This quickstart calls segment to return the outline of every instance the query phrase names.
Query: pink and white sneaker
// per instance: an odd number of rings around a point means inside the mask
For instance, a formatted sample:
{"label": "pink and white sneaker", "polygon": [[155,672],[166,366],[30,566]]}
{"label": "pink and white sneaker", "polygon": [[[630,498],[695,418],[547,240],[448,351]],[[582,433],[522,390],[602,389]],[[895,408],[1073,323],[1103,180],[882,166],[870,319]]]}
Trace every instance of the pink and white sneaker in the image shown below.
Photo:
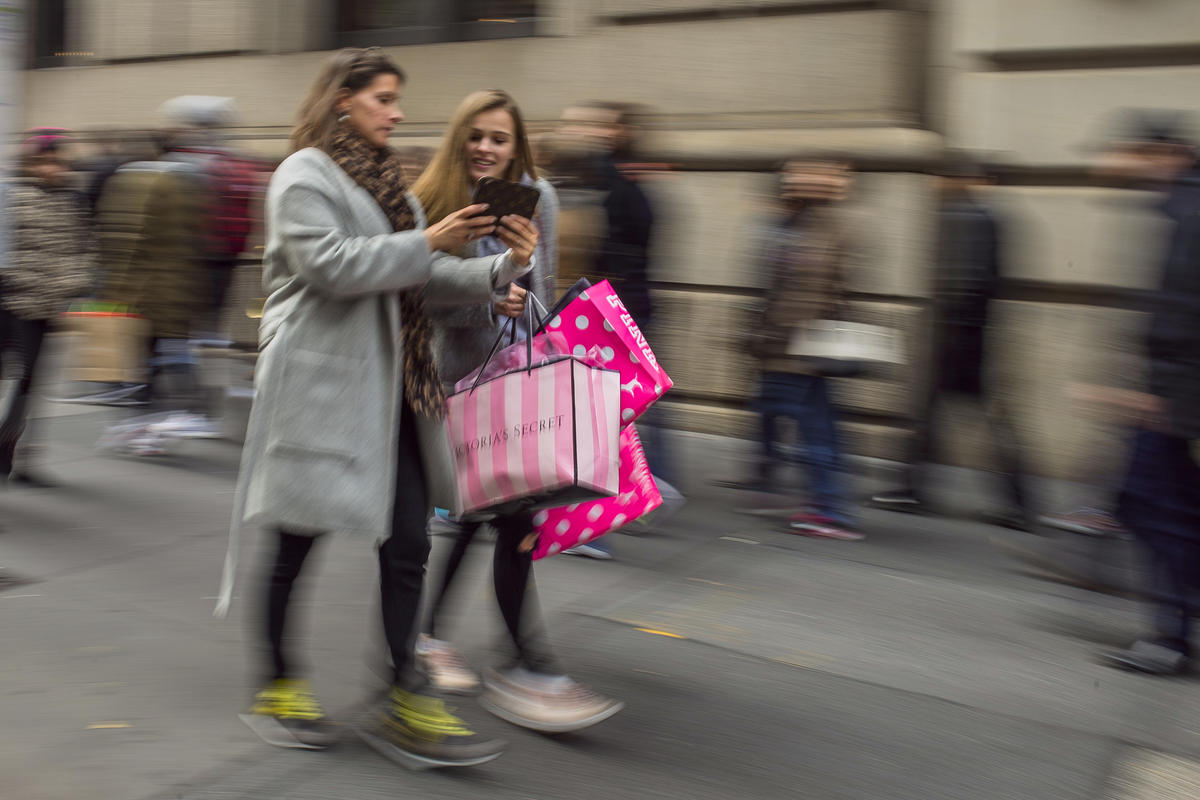
{"label": "pink and white sneaker", "polygon": [[864,539],[865,535],[840,524],[829,517],[821,514],[809,512],[803,512],[789,517],[788,524],[791,531],[801,535],[845,541],[858,541]]}

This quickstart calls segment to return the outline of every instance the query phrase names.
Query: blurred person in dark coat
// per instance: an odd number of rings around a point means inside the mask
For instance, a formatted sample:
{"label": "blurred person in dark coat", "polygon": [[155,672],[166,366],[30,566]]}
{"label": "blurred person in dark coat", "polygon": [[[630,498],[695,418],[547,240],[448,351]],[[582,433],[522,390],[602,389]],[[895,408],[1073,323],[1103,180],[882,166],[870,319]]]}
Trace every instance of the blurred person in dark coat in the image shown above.
{"label": "blurred person in dark coat", "polygon": [[998,290],[1004,234],[995,214],[977,192],[989,182],[983,171],[964,154],[951,154],[940,178],[941,200],[938,212],[938,240],[934,270],[933,326],[930,366],[910,454],[901,489],[875,494],[871,503],[885,509],[913,511],[927,508],[929,483],[927,469],[936,436],[934,415],[944,400],[952,398],[965,399],[981,407],[989,425],[1000,474],[1005,480],[1007,507],[994,521],[1023,530],[1030,530],[1032,521],[1015,430],[996,396],[984,390],[989,310]]}
{"label": "blurred person in dark coat", "polygon": [[848,512],[842,467],[842,455],[829,381],[814,360],[788,354],[788,345],[796,331],[815,321],[840,318],[847,302],[844,266],[845,240],[835,206],[848,194],[851,181],[849,165],[843,161],[793,159],[782,166],[780,178],[781,215],[762,232],[761,256],[766,278],[765,301],[748,345],[761,364],[760,392],[755,405],[761,416],[761,457],[758,476],[752,487],[770,492],[776,484],[776,471],[785,462],[777,428],[780,417],[793,419],[802,440],[810,475],[811,507],[789,518],[790,529],[800,534],[844,540],[863,539]]}
{"label": "blurred person in dark coat", "polygon": [[[18,441],[26,427],[31,389],[39,368],[42,346],[55,318],[66,309],[70,301],[85,292],[92,278],[93,254],[82,198],[66,186],[67,162],[63,159],[67,138],[61,129],[41,129],[24,143],[22,176],[7,188],[12,241],[7,265],[0,269],[0,358],[16,353],[20,368],[16,389],[5,407],[0,404],[0,480],[39,486],[50,485],[50,481],[25,467],[13,469]],[[0,362],[0,373],[7,372],[6,365]]]}
{"label": "blurred person in dark coat", "polygon": [[[608,280],[641,330],[652,343],[663,330],[656,317],[650,286],[650,251],[658,222],[652,200],[643,185],[647,165],[639,163],[639,150],[646,110],[637,104],[624,102],[588,102],[564,110],[561,135],[581,140],[596,154],[590,170],[577,163],[569,170],[577,178],[593,184],[600,194],[604,223],[589,276]],[[684,500],[676,488],[680,481],[663,427],[662,408],[652,408],[641,420],[639,428],[646,457],[659,487],[676,505]],[[604,538],[563,551],[568,554],[606,560],[612,558],[610,541]],[[663,173],[656,166],[648,172]],[[569,257],[565,276],[571,271]]]}
{"label": "blurred person in dark coat", "polygon": [[[98,240],[104,272],[100,292],[105,301],[126,305],[150,322],[150,332],[144,353],[150,372],[145,386],[125,386],[90,399],[94,401],[144,405],[148,400],[162,409],[178,411],[170,425],[187,427],[196,435],[210,435],[212,426],[202,416],[182,413],[182,409],[198,402],[189,344],[196,323],[210,307],[210,282],[204,255],[204,215],[208,183],[202,168],[191,159],[177,157],[174,152],[188,140],[175,131],[165,130],[159,133],[157,157],[123,164],[106,182],[98,206]],[[117,437],[135,453],[149,455],[164,451],[159,435],[140,436],[135,441]]]}
{"label": "blurred person in dark coat", "polygon": [[200,235],[203,287],[196,319],[205,334],[218,334],[221,315],[239,256],[246,247],[255,222],[252,205],[262,194],[265,186],[263,164],[231,148],[223,131],[236,123],[237,113],[232,97],[186,95],[169,99],[159,110],[164,138],[168,145],[164,160],[189,164],[195,168],[201,186]]}
{"label": "blurred person in dark coat", "polygon": [[1151,564],[1149,593],[1156,605],[1152,634],[1121,651],[1104,654],[1109,665],[1156,675],[1176,674],[1186,670],[1193,653],[1189,637],[1200,591],[1200,172],[1194,144],[1183,135],[1182,121],[1175,114],[1140,112],[1130,117],[1135,131],[1112,148],[1107,165],[1110,171],[1134,177],[1142,188],[1154,188],[1163,194],[1162,212],[1172,225],[1157,292],[1151,297],[1151,319],[1145,346],[1150,368],[1147,393],[1114,390],[1097,392],[1101,400],[1118,409],[1135,427],[1132,453],[1117,507],[1117,517],[1148,551]]}

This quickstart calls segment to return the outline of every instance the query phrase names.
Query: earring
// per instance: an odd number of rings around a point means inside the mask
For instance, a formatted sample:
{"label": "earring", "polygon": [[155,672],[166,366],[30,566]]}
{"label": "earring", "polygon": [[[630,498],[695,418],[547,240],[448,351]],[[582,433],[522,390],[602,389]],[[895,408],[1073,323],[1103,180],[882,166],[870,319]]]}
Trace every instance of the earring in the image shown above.
{"label": "earring", "polygon": [[337,118],[338,123],[345,123],[349,118],[349,113],[343,110]]}

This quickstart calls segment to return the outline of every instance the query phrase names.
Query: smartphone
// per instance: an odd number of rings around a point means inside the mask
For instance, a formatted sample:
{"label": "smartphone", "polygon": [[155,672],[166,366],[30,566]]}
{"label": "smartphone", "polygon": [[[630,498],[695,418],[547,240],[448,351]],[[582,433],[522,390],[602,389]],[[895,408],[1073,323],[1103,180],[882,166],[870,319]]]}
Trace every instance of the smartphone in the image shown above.
{"label": "smartphone", "polygon": [[486,203],[489,207],[483,214],[499,218],[508,215],[516,215],[532,220],[541,192],[534,187],[486,176],[479,180],[476,186],[472,203]]}

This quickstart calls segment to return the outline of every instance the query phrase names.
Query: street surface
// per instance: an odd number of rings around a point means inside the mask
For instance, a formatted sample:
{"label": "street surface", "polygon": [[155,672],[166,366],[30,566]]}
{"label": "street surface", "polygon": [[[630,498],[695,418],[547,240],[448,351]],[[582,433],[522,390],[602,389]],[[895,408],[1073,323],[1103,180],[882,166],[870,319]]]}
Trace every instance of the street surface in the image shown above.
{"label": "street surface", "polygon": [[[44,469],[62,484],[57,490],[11,488],[0,494],[0,567],[31,581],[0,589],[4,731],[0,735],[0,796],[8,800],[149,800],[479,798],[509,799],[782,798],[922,800],[1185,799],[1200,797],[1200,682],[1193,678],[1161,680],[1114,672],[1094,662],[1097,649],[1124,643],[1138,631],[1142,610],[1136,603],[1040,581],[1020,571],[996,548],[992,538],[1028,536],[975,522],[864,512],[865,542],[843,543],[796,537],[774,521],[735,513],[737,493],[708,487],[704,475],[721,472],[722,444],[701,435],[677,440],[682,463],[696,465],[689,506],[652,531],[611,537],[618,557],[612,563],[557,556],[536,567],[544,613],[557,651],[574,676],[628,704],[617,718],[577,735],[551,738],[512,728],[465,699],[459,709],[481,730],[507,738],[510,751],[490,766],[450,772],[411,773],[385,761],[347,734],[343,746],[323,753],[281,751],[262,744],[238,720],[257,682],[249,574],[261,559],[248,544],[233,614],[225,621],[213,617],[239,449],[226,441],[196,441],[168,456],[142,459],[101,454],[92,447],[103,423],[129,415],[122,410],[46,405],[41,429],[48,444]],[[312,586],[299,599],[315,686],[328,711],[344,719],[375,685],[375,561],[368,542],[336,536],[316,553]],[[488,543],[478,543],[468,562],[454,635],[478,668],[495,661],[501,626],[490,597]],[[448,541],[436,539],[432,569]]]}

